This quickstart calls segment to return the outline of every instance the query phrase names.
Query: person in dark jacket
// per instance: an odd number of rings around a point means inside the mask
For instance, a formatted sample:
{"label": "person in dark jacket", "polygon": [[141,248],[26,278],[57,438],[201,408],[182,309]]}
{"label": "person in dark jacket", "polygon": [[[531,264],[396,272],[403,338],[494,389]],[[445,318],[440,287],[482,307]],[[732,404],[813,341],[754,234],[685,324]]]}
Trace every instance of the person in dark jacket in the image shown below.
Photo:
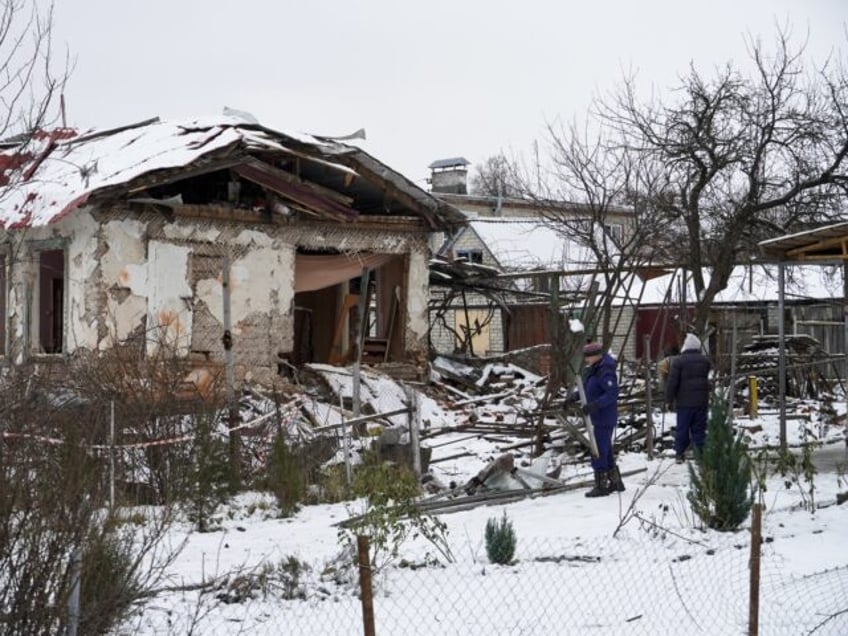
{"label": "person in dark jacket", "polygon": [[677,463],[683,463],[685,452],[691,442],[697,454],[702,451],[705,442],[710,391],[709,373],[711,368],[711,363],[701,351],[701,341],[693,334],[687,334],[680,353],[671,364],[665,392],[666,403],[676,403],[676,428],[674,446]]}
{"label": "person in dark jacket", "polygon": [[583,378],[586,401],[580,410],[591,418],[599,457],[591,457],[591,463],[594,473],[595,487],[586,493],[586,497],[596,497],[609,495],[613,491],[621,491],[625,490],[613,453],[613,436],[618,417],[617,409],[618,389],[615,360],[596,342],[590,342],[584,346],[583,352],[585,364]]}

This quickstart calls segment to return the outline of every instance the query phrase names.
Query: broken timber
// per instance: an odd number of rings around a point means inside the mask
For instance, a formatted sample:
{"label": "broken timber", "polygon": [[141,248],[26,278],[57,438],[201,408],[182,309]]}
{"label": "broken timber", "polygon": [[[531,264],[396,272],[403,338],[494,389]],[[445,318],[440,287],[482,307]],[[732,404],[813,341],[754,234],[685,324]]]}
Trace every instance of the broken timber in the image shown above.
{"label": "broken timber", "polygon": [[[412,505],[418,512],[426,514],[444,514],[472,509],[482,505],[497,505],[519,501],[523,499],[558,494],[590,487],[594,482],[588,479],[568,484],[561,482],[556,486],[544,486],[539,488],[496,491],[464,496],[457,496],[452,499],[447,499],[451,494],[456,495],[463,491],[464,486],[457,487],[418,502]],[[340,527],[346,527],[363,519],[365,515],[357,515],[332,525]],[[628,477],[643,472],[647,472],[647,467],[629,471],[622,471],[622,477]],[[533,478],[540,479],[539,475],[533,474]]]}

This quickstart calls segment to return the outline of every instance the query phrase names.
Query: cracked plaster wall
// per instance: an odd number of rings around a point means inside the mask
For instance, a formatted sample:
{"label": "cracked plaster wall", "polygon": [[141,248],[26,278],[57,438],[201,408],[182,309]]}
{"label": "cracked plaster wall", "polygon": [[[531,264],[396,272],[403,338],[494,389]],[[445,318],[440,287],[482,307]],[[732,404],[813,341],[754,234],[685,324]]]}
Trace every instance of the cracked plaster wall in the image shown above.
{"label": "cracked plaster wall", "polygon": [[[7,235],[14,246],[11,252],[26,253],[41,242],[54,241],[67,250],[66,345],[70,354],[77,349],[102,350],[143,334],[152,348],[159,338],[176,345],[184,354],[193,349],[192,334],[196,311],[203,310],[214,331],[218,325],[223,334],[223,292],[221,271],[195,276],[191,273],[192,253],[220,259],[230,251],[230,292],[234,358],[242,374],[258,365],[275,373],[279,354],[291,350],[293,335],[294,261],[297,248],[348,251],[368,250],[408,255],[405,350],[414,357],[427,356],[428,245],[426,232],[396,232],[328,223],[304,223],[255,227],[196,219],[165,220],[162,215],[135,216],[116,210],[97,211],[82,209],[56,224]],[[33,309],[38,273],[37,258],[11,259],[9,304],[11,356],[18,364],[33,352],[30,314]],[[224,350],[219,338],[206,338],[205,354],[214,360],[223,360]]]}

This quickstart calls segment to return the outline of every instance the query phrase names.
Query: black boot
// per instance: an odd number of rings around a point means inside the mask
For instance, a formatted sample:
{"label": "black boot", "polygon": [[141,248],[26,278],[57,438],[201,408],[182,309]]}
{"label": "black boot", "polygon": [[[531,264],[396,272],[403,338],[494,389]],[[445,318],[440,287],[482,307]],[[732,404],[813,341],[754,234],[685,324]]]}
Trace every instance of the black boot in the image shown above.
{"label": "black boot", "polygon": [[594,471],[595,485],[591,490],[585,493],[585,497],[600,497],[609,495],[611,491],[609,482],[608,471],[599,471]]}
{"label": "black boot", "polygon": [[610,485],[611,491],[620,492],[625,491],[625,487],[622,480],[619,468],[616,464],[609,473]]}

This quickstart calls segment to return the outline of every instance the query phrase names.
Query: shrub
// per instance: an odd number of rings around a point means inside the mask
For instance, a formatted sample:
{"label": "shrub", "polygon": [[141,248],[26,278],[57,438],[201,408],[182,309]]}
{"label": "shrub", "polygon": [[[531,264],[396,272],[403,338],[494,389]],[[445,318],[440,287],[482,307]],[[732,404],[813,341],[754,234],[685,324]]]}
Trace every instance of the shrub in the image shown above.
{"label": "shrub", "polygon": [[106,634],[129,615],[135,601],[143,595],[143,585],[134,565],[135,557],[132,551],[132,544],[122,539],[115,530],[106,530],[104,535],[95,537],[82,556],[80,600],[81,612],[79,632],[83,634]]}
{"label": "shrub", "polygon": [[499,522],[496,518],[491,518],[487,521],[485,529],[485,542],[487,555],[491,563],[502,564],[502,565],[512,563],[514,556],[517,542],[517,538],[512,523],[504,512],[502,517]]}
{"label": "shrub", "polygon": [[369,536],[372,565],[377,571],[398,556],[400,548],[407,539],[420,536],[430,542],[447,561],[451,563],[454,559],[447,542],[447,525],[438,518],[423,513],[417,505],[416,500],[420,491],[417,478],[411,470],[377,460],[359,468],[354,476],[352,487],[353,494],[364,499],[365,510],[364,514],[352,517],[339,532],[339,540],[352,556],[357,553],[356,535]]}
{"label": "shrub", "polygon": [[351,489],[347,482],[346,469],[343,464],[336,464],[325,467],[319,472],[316,485],[318,490],[317,494],[318,502],[323,503],[336,503],[351,499]]}
{"label": "shrub", "polygon": [[216,430],[218,419],[214,414],[201,412],[191,417],[193,421],[193,431],[194,435],[186,468],[188,475],[185,493],[188,516],[199,532],[207,532],[215,528],[214,518],[215,510],[228,499],[231,475],[227,443],[219,437]]}
{"label": "shrub", "polygon": [[693,511],[709,528],[721,531],[736,530],[748,516],[753,502],[753,493],[751,485],[752,467],[746,446],[741,435],[734,437],[728,417],[728,406],[726,398],[717,396],[712,401],[705,445],[702,453],[696,454],[696,461],[689,466],[691,489],[687,496]]}
{"label": "shrub", "polygon": [[813,450],[821,444],[804,443],[799,456],[788,449],[779,449],[775,467],[775,471],[781,475],[784,480],[784,487],[789,490],[793,485],[797,485],[801,500],[801,504],[804,509],[815,510],[815,477],[817,470],[813,461]]}
{"label": "shrub", "polygon": [[281,589],[282,597],[287,600],[302,599],[306,598],[306,593],[305,584],[303,578],[311,569],[309,565],[292,555],[290,555],[279,563],[277,569],[281,584]]}
{"label": "shrub", "polygon": [[[12,435],[15,443],[5,443],[0,450],[0,591],[0,636],[64,633],[73,624],[81,635],[113,632],[136,603],[158,587],[168,563],[180,550],[167,542],[173,518],[168,506],[145,511],[142,525],[120,518],[118,510],[110,507],[109,466],[96,447],[104,445],[104,433],[109,427],[110,399],[99,396],[96,386],[83,383],[89,377],[107,377],[110,365],[95,357],[78,361],[72,369],[54,369],[55,376],[42,377],[37,366],[13,367],[0,377],[0,417],[4,432]],[[69,607],[79,597],[79,613]],[[58,441],[46,445],[44,438]]]}
{"label": "shrub", "polygon": [[306,489],[303,468],[297,456],[292,452],[283,435],[277,435],[271,447],[267,462],[267,485],[270,491],[275,495],[282,517],[288,517],[294,514],[305,497]]}

